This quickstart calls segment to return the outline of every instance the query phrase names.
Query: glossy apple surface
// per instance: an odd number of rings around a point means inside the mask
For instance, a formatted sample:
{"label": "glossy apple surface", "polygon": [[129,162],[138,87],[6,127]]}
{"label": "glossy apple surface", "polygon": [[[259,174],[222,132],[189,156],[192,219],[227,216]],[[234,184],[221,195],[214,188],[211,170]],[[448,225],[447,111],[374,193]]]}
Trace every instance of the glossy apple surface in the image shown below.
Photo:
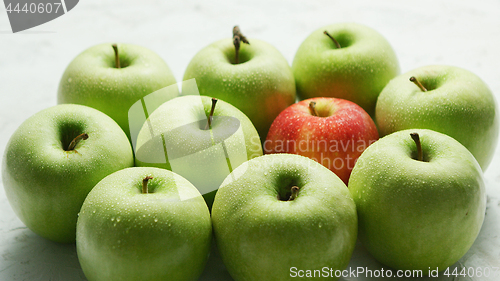
{"label": "glossy apple surface", "polygon": [[212,211],[212,219],[217,245],[223,261],[234,280],[271,281],[290,280],[292,267],[303,269],[320,269],[327,267],[337,270],[343,270],[348,264],[356,242],[357,232],[357,220],[356,207],[344,183],[331,171],[309,158],[290,154],[274,154],[255,158],[238,167],[223,183],[216,195]]}
{"label": "glossy apple surface", "polygon": [[[298,97],[302,99],[306,99],[314,97],[334,97],[352,101],[359,105],[372,116],[374,114],[377,97],[387,83],[399,73],[399,62],[389,42],[378,32],[366,26],[354,23],[339,23],[319,28],[306,38],[299,48],[293,61],[292,68],[295,77]],[[326,31],[341,44],[338,49],[331,38],[325,35],[323,31]]]}
{"label": "glossy apple surface", "polygon": [[[380,95],[376,109],[376,118],[379,131],[382,136],[401,130],[414,128],[431,129],[448,135],[456,139],[472,153],[484,171],[491,161],[497,144],[499,128],[497,106],[493,94],[485,83],[476,75],[466,70],[451,66],[434,65],[421,67],[401,75],[392,80],[384,89]],[[409,80],[413,75],[428,91],[424,92],[416,85]]]}
{"label": "glossy apple surface", "polygon": [[[103,113],[89,107],[78,105],[58,105],[42,111],[29,118],[18,128],[10,139],[5,151],[2,168],[2,178],[7,197],[16,214],[27,227],[41,236],[57,242],[71,243],[75,241],[77,215],[87,194],[101,179],[114,172],[134,165],[132,150],[126,135],[113,120]],[[67,149],[74,138],[83,133],[87,134],[89,138],[80,140],[72,150]]]}
{"label": "glossy apple surface", "polygon": [[[197,280],[205,266],[211,246],[212,229],[209,211],[202,197],[193,185],[179,175],[163,169],[153,168],[130,168],[113,173],[98,183],[85,200],[80,213],[77,226],[77,250],[79,261],[85,274],[89,281],[107,280]],[[142,193],[143,180],[147,177],[151,177],[147,183],[148,193]]]}
{"label": "glossy apple surface", "polygon": [[[457,262],[468,250],[474,242],[480,230],[485,214],[486,195],[481,168],[470,152],[461,144],[449,136],[429,130],[413,129],[397,132],[382,138],[371,146],[362,154],[352,172],[349,183],[349,188],[357,207],[359,222],[359,238],[367,250],[380,262],[393,268],[405,270],[422,270],[427,273],[429,268],[443,270]],[[423,155],[423,161],[417,160],[417,145],[409,134],[415,132],[419,134]]]}
{"label": "glossy apple surface", "polygon": [[295,85],[293,73],[288,63],[278,50],[266,42],[250,38],[250,45],[242,44],[239,53],[240,61],[235,65],[235,50],[232,39],[224,39],[216,42],[206,47],[196,54],[189,64],[184,75],[184,80],[195,78],[200,94],[221,99],[233,105],[242,111],[252,122],[259,133],[260,137],[264,140],[271,124],[278,114],[287,107],[295,102]]}
{"label": "glossy apple surface", "polygon": [[[283,111],[274,121],[268,134],[264,147],[265,153],[289,153],[302,155],[319,162],[337,175],[347,184],[352,170],[357,159],[367,147],[378,139],[377,129],[371,117],[359,106],[352,102],[346,100],[333,98],[311,98],[292,105]],[[315,103],[316,114],[311,111],[310,102]]]}
{"label": "glossy apple surface", "polygon": [[138,135],[136,154],[136,166],[149,166],[162,168],[174,171],[187,179],[197,187],[207,200],[207,204],[211,207],[216,191],[224,179],[237,167],[249,159],[262,155],[262,146],[257,132],[249,119],[237,108],[221,100],[217,101],[213,115],[213,121],[210,129],[207,128],[208,120],[212,105],[211,97],[190,95],[175,98],[163,104],[151,114]]}
{"label": "glossy apple surface", "polygon": [[[117,68],[115,62],[115,54],[111,42],[90,47],[80,54],[68,65],[60,81],[58,92],[58,104],[67,103],[82,104],[102,111],[116,121],[130,138],[130,133],[128,117],[128,111],[133,104],[145,96],[165,87],[176,83],[174,76],[164,60],[151,50],[140,46],[129,44],[117,44],[119,58],[121,68]],[[156,102],[160,104],[178,95],[178,92],[169,92],[168,95],[159,95]]]}

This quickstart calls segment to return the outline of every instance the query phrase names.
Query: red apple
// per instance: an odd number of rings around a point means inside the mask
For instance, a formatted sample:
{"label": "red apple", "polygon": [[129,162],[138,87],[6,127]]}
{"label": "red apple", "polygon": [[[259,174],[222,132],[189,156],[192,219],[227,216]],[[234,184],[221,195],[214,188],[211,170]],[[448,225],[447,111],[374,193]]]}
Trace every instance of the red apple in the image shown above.
{"label": "red apple", "polygon": [[361,107],[354,103],[343,99],[319,97],[304,100],[290,106],[280,113],[271,126],[264,144],[265,153],[288,153],[301,155],[313,159],[328,168],[337,175],[347,184],[352,169],[357,159],[368,146],[379,138],[377,129],[372,119]]}

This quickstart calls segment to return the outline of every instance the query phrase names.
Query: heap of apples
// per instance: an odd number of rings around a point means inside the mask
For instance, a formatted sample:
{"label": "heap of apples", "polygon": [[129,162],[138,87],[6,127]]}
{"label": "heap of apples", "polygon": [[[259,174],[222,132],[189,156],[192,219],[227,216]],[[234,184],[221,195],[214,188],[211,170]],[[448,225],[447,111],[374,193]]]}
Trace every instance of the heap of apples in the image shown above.
{"label": "heap of apples", "polygon": [[[460,259],[469,249],[479,233],[484,217],[486,198],[482,173],[491,161],[498,137],[498,117],[494,97],[483,81],[471,72],[452,66],[425,66],[400,75],[398,61],[389,43],[376,31],[358,24],[334,24],[314,31],[300,46],[291,67],[276,49],[265,42],[246,38],[236,26],[232,38],[216,42],[201,50],[188,65],[180,93],[170,69],[160,57],[146,48],[128,44],[103,44],[89,48],[74,59],[63,74],[58,91],[58,105],[42,111],[25,121],[9,140],[3,161],[2,179],[8,199],[17,215],[31,230],[48,239],[64,243],[76,242],[79,261],[88,280],[196,280],[203,271],[210,252],[213,235],[225,266],[235,280],[289,280],[292,268],[306,270],[342,270],[348,265],[358,237],[369,252],[381,263],[396,269],[444,270]],[[296,94],[303,100],[296,103]]]}

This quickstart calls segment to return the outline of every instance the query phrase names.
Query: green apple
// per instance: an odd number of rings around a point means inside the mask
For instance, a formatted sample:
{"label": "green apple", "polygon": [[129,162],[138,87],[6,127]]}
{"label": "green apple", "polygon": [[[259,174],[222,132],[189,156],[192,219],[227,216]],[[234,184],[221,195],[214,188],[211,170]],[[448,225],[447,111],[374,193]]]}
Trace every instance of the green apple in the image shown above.
{"label": "green apple", "polygon": [[[251,122],[240,110],[228,103],[205,96],[188,95],[172,99],[159,107],[150,115],[138,135],[136,151],[136,166],[150,166],[162,168],[174,171],[192,182],[204,196],[210,208],[217,189],[231,171],[248,160],[262,155],[262,148],[259,136]],[[212,121],[209,129],[208,120]]]}
{"label": "green apple", "polygon": [[300,46],[293,61],[292,68],[295,78],[298,96],[302,99],[317,97],[332,97],[350,100],[361,106],[370,115],[374,114],[377,97],[387,83],[399,73],[399,65],[396,55],[388,41],[380,34],[374,30],[363,25],[352,23],[339,23],[320,28],[313,32]]}
{"label": "green apple", "polygon": [[134,165],[132,149],[124,132],[110,117],[92,108],[80,105],[58,105],[42,111],[29,118],[15,131],[6,147],[2,168],[2,178],[7,197],[14,211],[24,224],[33,231],[41,236],[56,242],[73,243],[75,238],[77,215],[87,194],[101,179],[114,172]]}
{"label": "green apple", "polygon": [[260,136],[264,140],[273,121],[281,111],[295,102],[295,84],[293,74],[287,61],[274,47],[265,42],[255,39],[249,39],[249,44],[242,44],[239,53],[239,62],[235,63],[235,48],[231,39],[223,39],[206,47],[196,54],[189,64],[184,75],[184,80],[195,78],[200,94],[221,99],[237,107],[252,121]]}
{"label": "green apple", "polygon": [[[147,48],[130,44],[122,44],[114,45],[107,43],[94,46],[79,54],[67,67],[60,81],[58,92],[58,104],[69,103],[86,105],[102,111],[116,121],[130,138],[128,115],[129,108],[137,101],[145,96],[172,84],[176,83],[174,76],[165,62],[155,53]],[[156,103],[160,104],[178,95],[178,91],[155,96]]]}
{"label": "green apple", "polygon": [[[272,281],[288,280],[295,275],[301,275],[293,269],[304,270],[322,270],[325,266],[333,271],[342,270],[348,265],[356,242],[357,232],[357,222],[356,207],[347,187],[339,177],[322,165],[306,157],[289,154],[273,154],[252,159],[234,170],[232,174],[225,179],[216,195],[212,211],[212,221],[217,245],[223,261],[232,277],[237,281],[241,280]],[[328,271],[330,277],[335,275]]]}
{"label": "green apple", "polygon": [[[434,65],[421,67],[401,75],[392,80],[381,93],[376,106],[376,118],[381,136],[400,130],[415,128],[429,129],[446,134],[454,138],[467,148],[474,156],[484,171],[488,166],[492,159],[497,142],[499,129],[497,108],[493,94],[484,82],[474,74],[461,68],[450,66]],[[414,83],[410,81],[411,76]]]}
{"label": "green apple", "polygon": [[359,238],[368,251],[381,263],[394,268],[404,270],[422,270],[427,273],[429,268],[443,270],[457,262],[468,250],[476,239],[484,220],[486,199],[485,190],[481,168],[470,152],[462,145],[451,137],[434,131],[422,129],[411,129],[397,132],[380,139],[363,152],[353,169],[348,185],[357,207],[359,223]]}
{"label": "green apple", "polygon": [[138,280],[197,280],[204,268],[209,254],[212,236],[212,227],[209,211],[201,195],[191,183],[182,177],[170,171],[156,168],[129,168],[111,174],[98,183],[85,200],[78,218],[77,231],[77,250],[79,261],[85,274],[89,281]]}

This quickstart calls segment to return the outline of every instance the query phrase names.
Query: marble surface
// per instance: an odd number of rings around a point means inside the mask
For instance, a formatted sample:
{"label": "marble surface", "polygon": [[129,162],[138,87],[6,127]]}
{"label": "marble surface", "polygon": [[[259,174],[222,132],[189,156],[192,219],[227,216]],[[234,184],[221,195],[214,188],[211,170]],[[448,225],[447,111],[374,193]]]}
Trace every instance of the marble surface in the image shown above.
{"label": "marble surface", "polygon": [[[190,59],[204,46],[218,39],[231,36],[232,25],[238,24],[249,38],[258,38],[274,45],[290,63],[300,43],[316,28],[335,22],[356,22],[365,24],[379,31],[390,41],[399,58],[402,72],[430,64],[447,64],[462,67],[476,73],[488,84],[499,101],[500,95],[499,67],[500,63],[500,2],[495,0],[473,1],[325,1],[277,1],[273,0],[241,1],[164,1],[158,0],[136,1],[129,0],[113,1],[86,0],[81,2],[68,14],[46,24],[18,34],[12,34],[4,6],[0,7],[0,151],[2,155],[9,138],[17,127],[28,117],[41,110],[56,104],[56,93],[60,77],[68,63],[79,53],[90,46],[104,42],[123,42],[143,45],[157,52],[169,64],[179,82]],[[2,186],[0,190],[0,281],[21,280],[86,280],[79,266],[74,245],[60,245],[41,238],[26,228],[13,212],[7,200]],[[492,163],[485,173],[488,198],[486,218],[478,239],[470,250],[455,266],[491,268],[500,266],[500,150],[498,148]],[[201,280],[231,280],[221,265],[218,257],[213,255]],[[350,266],[367,266],[372,269],[382,268],[359,244],[352,258]],[[500,280],[500,275],[495,278],[461,277],[453,280]],[[341,280],[370,280],[370,278],[348,277]],[[421,279],[450,280],[454,278],[439,277]],[[387,278],[393,280],[407,280],[403,278]]]}

